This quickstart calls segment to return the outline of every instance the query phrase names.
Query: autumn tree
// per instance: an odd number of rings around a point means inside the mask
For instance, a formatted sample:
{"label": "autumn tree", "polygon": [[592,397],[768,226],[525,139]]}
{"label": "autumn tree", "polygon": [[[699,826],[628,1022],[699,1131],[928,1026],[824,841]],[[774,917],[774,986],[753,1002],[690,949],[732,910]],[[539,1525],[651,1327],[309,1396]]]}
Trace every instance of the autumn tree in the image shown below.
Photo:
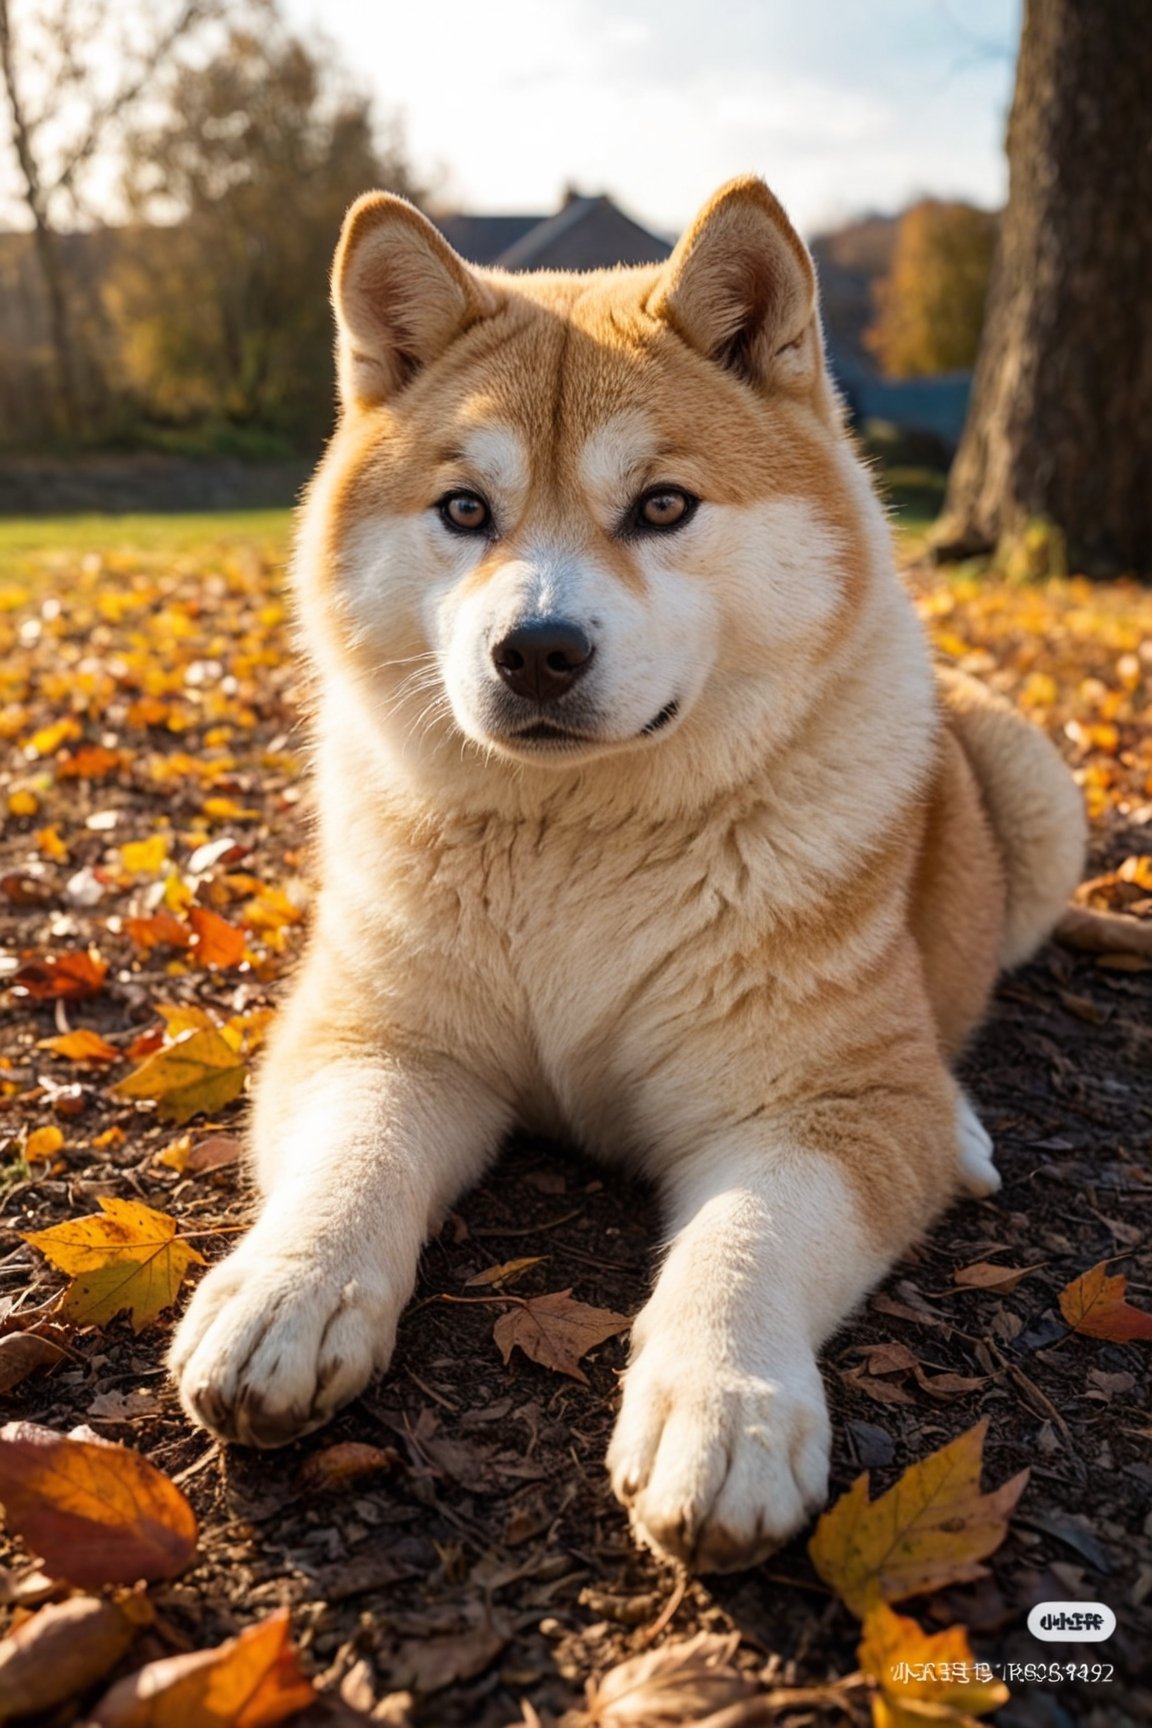
{"label": "autumn tree", "polygon": [[875,287],[877,317],[865,340],[888,376],[905,378],[969,369],[976,363],[997,229],[996,216],[966,203],[924,199],[911,206],[900,219],[890,271]]}
{"label": "autumn tree", "polygon": [[221,0],[149,0],[148,6],[127,7],[112,0],[0,0],[0,106],[5,109],[15,192],[27,215],[45,295],[53,361],[58,427],[70,436],[79,431],[82,411],[100,372],[92,352],[81,352],[76,303],[81,286],[69,272],[65,242],[67,227],[83,226],[92,216],[90,193],[94,169],[115,145],[163,69],[171,67],[183,47],[219,12]]}
{"label": "autumn tree", "polygon": [[1152,6],[1133,0],[1027,0],[1008,137],[1010,184],[969,418],[951,475],[936,543],[942,555],[1010,548],[1027,533],[1047,532],[1074,568],[1096,576],[1118,571],[1152,572],[1152,295]]}
{"label": "autumn tree", "polygon": [[261,33],[233,30],[222,51],[196,70],[161,81],[156,94],[164,106],[156,124],[131,138],[123,191],[136,223],[109,291],[129,379],[152,413],[174,421],[213,418],[316,440],[329,424],[332,396],[328,270],[343,213],[356,195],[377,185],[411,195],[415,188],[397,138],[381,137],[369,98],[350,84],[329,54],[279,27]]}

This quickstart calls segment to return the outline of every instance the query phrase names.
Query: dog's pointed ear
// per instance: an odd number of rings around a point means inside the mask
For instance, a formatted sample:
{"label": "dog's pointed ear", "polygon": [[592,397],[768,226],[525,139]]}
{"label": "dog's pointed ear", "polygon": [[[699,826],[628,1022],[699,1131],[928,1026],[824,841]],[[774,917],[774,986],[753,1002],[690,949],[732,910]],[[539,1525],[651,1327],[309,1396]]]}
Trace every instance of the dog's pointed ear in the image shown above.
{"label": "dog's pointed ear", "polygon": [[758,387],[774,381],[801,387],[814,381],[821,368],[821,346],[816,313],[816,279],[809,253],[774,195],[759,178],[746,177],[730,181],[713,196],[678,242],[648,303],[650,312],[669,325],[697,351]]}
{"label": "dog's pointed ear", "polygon": [[332,278],[332,297],[338,332],[337,354],[340,391],[345,405],[371,406],[393,396],[419,371],[446,350],[459,333],[495,309],[495,296],[446,242],[434,225],[406,200],[387,193],[370,193],[356,200],[346,216],[335,257]]}

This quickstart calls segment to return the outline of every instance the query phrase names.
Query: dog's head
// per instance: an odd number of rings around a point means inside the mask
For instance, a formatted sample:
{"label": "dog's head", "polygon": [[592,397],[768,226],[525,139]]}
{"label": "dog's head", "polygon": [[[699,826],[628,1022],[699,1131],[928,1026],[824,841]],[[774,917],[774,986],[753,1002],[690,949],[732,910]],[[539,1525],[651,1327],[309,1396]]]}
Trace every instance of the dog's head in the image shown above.
{"label": "dog's head", "polygon": [[411,205],[383,193],[364,197],[349,211],[333,271],[343,418],[313,495],[301,569],[307,631],[316,600],[396,749],[460,749],[461,735],[502,758],[558,769],[614,753],[663,751],[677,734],[779,736],[812,693],[861,587],[861,487],[824,368],[812,262],[777,201],[760,180],[733,181],[711,200],[663,266],[591,273],[518,276],[469,268]]}

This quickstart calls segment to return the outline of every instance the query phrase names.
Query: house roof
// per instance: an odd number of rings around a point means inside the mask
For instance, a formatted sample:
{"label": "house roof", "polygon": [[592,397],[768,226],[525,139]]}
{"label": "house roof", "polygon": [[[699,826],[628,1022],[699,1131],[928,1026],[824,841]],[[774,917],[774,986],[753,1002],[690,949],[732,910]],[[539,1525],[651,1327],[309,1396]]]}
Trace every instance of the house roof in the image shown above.
{"label": "house roof", "polygon": [[470,263],[483,266],[494,263],[504,252],[546,219],[538,215],[485,215],[465,213],[433,215],[432,220],[455,250]]}
{"label": "house roof", "polygon": [[451,213],[432,218],[451,245],[470,262],[513,270],[585,270],[662,261],[670,255],[671,245],[630,219],[607,196],[589,197],[572,194],[558,213],[548,217],[523,215],[491,216]]}
{"label": "house roof", "polygon": [[670,256],[671,245],[630,219],[607,196],[587,197],[573,195],[557,214],[539,223],[507,248],[494,262],[508,270],[586,270],[625,265],[660,262]]}

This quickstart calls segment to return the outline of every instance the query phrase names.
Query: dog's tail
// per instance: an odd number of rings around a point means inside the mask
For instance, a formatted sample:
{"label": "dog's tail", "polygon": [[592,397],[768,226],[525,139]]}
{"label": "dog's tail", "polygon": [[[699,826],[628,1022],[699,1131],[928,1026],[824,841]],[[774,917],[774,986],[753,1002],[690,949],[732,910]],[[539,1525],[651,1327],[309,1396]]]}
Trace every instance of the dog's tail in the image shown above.
{"label": "dog's tail", "polygon": [[1006,919],[1000,962],[1010,968],[1029,958],[1059,923],[1084,870],[1086,823],[1081,795],[1057,749],[1047,737],[973,679],[950,669],[939,669],[937,677],[942,703],[977,779],[1004,862],[1007,892]]}

